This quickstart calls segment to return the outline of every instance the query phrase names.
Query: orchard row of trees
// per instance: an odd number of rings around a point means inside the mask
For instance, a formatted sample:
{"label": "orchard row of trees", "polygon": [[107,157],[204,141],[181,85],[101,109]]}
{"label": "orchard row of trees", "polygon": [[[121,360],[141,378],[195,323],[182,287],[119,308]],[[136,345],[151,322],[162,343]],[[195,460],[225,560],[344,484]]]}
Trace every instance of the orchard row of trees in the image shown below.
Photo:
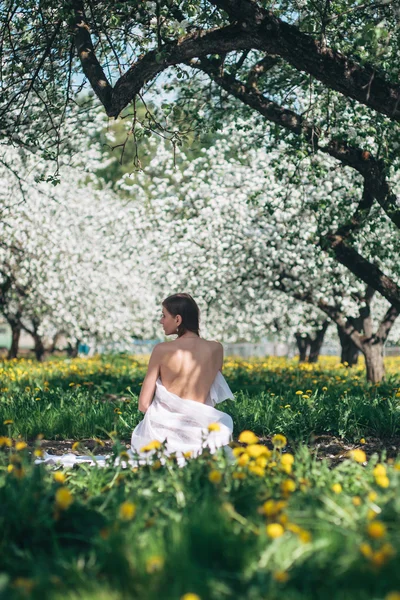
{"label": "orchard row of trees", "polygon": [[[106,184],[93,173],[111,163],[91,142],[90,174],[79,164],[63,164],[59,185],[37,180],[40,164],[30,154],[7,150],[2,171],[3,209],[1,229],[1,312],[13,329],[13,343],[9,356],[16,356],[22,328],[34,337],[36,354],[39,360],[63,333],[73,349],[80,341],[127,342],[134,337],[158,337],[159,304],[165,296],[177,290],[189,290],[199,301],[203,314],[202,335],[227,341],[252,340],[268,335],[283,339],[294,336],[298,343],[300,359],[317,359],[326,332],[332,336],[337,329],[342,346],[342,360],[354,365],[359,351],[365,356],[368,379],[378,381],[384,376],[383,345],[389,337],[396,342],[400,337],[396,313],[382,296],[351,273],[317,244],[318,236],[354,211],[354,193],[359,183],[352,170],[338,170],[333,160],[313,166],[320,170],[318,185],[310,181],[310,161],[321,161],[316,155],[295,165],[283,141],[271,152],[268,143],[259,143],[268,134],[256,121],[240,131],[234,121],[216,136],[211,146],[197,149],[197,158],[178,148],[175,159],[168,144],[150,140],[145,151],[153,157],[143,173],[115,178],[114,185]],[[392,222],[384,214],[376,215],[375,228],[364,227],[356,242],[361,253],[381,265],[393,278],[398,277],[398,239]],[[324,212],[314,209],[328,196],[330,201]],[[108,143],[114,144],[113,132],[107,133]]]}
{"label": "orchard row of trees", "polygon": [[[32,155],[6,148],[0,166],[0,193],[2,208],[0,223],[0,312],[13,331],[9,359],[17,356],[21,330],[27,331],[34,339],[36,356],[40,361],[46,351],[55,350],[61,337],[66,338],[71,353],[75,353],[80,341],[122,342],[131,340],[131,332],[150,335],[154,311],[154,294],[145,287],[146,257],[136,255],[130,243],[132,234],[137,235],[132,219],[129,206],[125,206],[105,185],[101,190],[95,176],[89,176],[81,167],[64,164],[60,169],[60,183],[55,186],[49,182],[36,180],[40,174],[45,174],[46,165]],[[92,156],[92,164],[98,159]]]}
{"label": "orchard row of trees", "polygon": [[[124,177],[118,185],[135,200],[136,219],[148,233],[152,279],[161,280],[166,269],[166,291],[174,283],[194,291],[220,315],[220,322],[213,322],[215,335],[222,336],[235,326],[240,337],[252,335],[259,337],[266,331],[279,335],[295,334],[301,345],[308,339],[314,343],[314,356],[330,321],[336,325],[344,350],[343,359],[352,364],[359,350],[364,356],[369,380],[378,381],[383,377],[383,345],[392,331],[392,339],[399,339],[399,328],[395,327],[398,311],[374,289],[358,278],[332,255],[325,252],[317,241],[323,232],[339,225],[341,219],[350,219],[356,203],[354,196],[360,181],[350,169],[338,171],[333,160],[323,162],[316,156],[309,159],[320,172],[318,185],[309,181],[310,164],[303,160],[297,167],[288,156],[286,144],[282,143],[272,151],[257,146],[261,135],[267,133],[256,124],[251,131],[246,120],[246,129],[240,132],[236,122],[226,128],[210,149],[204,149],[202,156],[192,160],[183,151],[178,153],[176,170],[169,148],[159,143],[155,157],[133,186]],[[379,265],[394,279],[399,277],[399,238],[395,227],[384,213],[376,215],[374,228],[366,225],[353,241],[368,260]],[[329,197],[324,211],[314,209]]]}
{"label": "orchard row of trees", "polygon": [[[76,91],[88,84],[109,117],[118,117],[125,108],[126,138],[119,149],[122,158],[129,142],[133,142],[133,167],[140,167],[138,145],[143,137],[156,134],[172,145],[153,144],[153,159],[145,174],[113,187],[130,201],[135,223],[130,238],[133,264],[146,265],[147,280],[159,293],[175,284],[190,286],[196,296],[202,287],[212,331],[234,336],[274,327],[277,332],[300,318],[295,311],[308,315],[302,321],[321,322],[322,333],[327,319],[335,324],[349,357],[358,349],[365,355],[368,378],[377,382],[383,377],[382,346],[394,330],[400,307],[397,260],[399,243],[400,209],[398,178],[400,138],[399,35],[400,14],[396,2],[368,3],[322,0],[313,2],[253,0],[214,0],[177,3],[167,0],[106,3],[75,0],[60,5],[51,0],[42,3],[11,0],[0,6],[2,67],[1,71],[0,126],[1,136],[37,156],[58,161],[77,142],[63,131],[64,121],[74,115],[76,125],[72,136],[83,140],[83,130],[93,126],[91,112],[75,111]],[[193,160],[178,152],[178,169],[174,170],[171,155],[194,132],[216,131],[224,131],[220,141]],[[150,107],[148,96],[162,95],[163,100]],[[138,244],[135,231],[147,232]],[[282,311],[290,315],[282,326]],[[139,114],[139,101],[146,109]]]}

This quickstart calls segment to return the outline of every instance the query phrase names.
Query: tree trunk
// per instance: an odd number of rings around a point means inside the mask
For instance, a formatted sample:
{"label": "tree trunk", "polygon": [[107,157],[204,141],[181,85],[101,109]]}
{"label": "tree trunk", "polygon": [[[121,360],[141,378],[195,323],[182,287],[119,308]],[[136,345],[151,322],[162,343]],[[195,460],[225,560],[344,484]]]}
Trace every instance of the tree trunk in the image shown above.
{"label": "tree trunk", "polygon": [[327,320],[322,324],[321,328],[316,331],[316,335],[315,340],[310,339],[309,362],[312,363],[317,363],[326,332],[329,325],[329,321]]}
{"label": "tree trunk", "polygon": [[76,340],[76,342],[74,346],[69,342],[66,350],[67,351],[67,355],[72,358],[76,358],[78,355],[78,351],[80,343],[80,340]]}
{"label": "tree trunk", "polygon": [[310,345],[310,339],[308,335],[304,336],[296,332],[295,336],[298,349],[299,353],[299,363],[306,362],[307,358],[307,352]]}
{"label": "tree trunk", "polygon": [[19,343],[21,331],[21,326],[19,322],[12,322],[8,321],[11,327],[12,331],[12,337],[11,346],[8,352],[7,358],[10,359],[17,358],[18,354],[19,347]]}
{"label": "tree trunk", "polygon": [[367,380],[373,383],[378,383],[383,380],[385,374],[385,370],[383,356],[383,343],[376,343],[372,340],[364,344],[364,353],[366,365],[367,375]]}
{"label": "tree trunk", "polygon": [[38,334],[33,334],[34,340],[34,350],[36,358],[39,362],[42,362],[44,357],[45,352],[45,348],[42,339]]}
{"label": "tree trunk", "polygon": [[57,332],[53,338],[51,346],[49,350],[49,351],[52,355],[56,351],[56,347],[58,342],[62,335],[62,332]]}
{"label": "tree trunk", "polygon": [[350,337],[338,326],[337,328],[340,342],[341,346],[341,363],[347,366],[351,367],[357,364],[359,355],[359,350]]}

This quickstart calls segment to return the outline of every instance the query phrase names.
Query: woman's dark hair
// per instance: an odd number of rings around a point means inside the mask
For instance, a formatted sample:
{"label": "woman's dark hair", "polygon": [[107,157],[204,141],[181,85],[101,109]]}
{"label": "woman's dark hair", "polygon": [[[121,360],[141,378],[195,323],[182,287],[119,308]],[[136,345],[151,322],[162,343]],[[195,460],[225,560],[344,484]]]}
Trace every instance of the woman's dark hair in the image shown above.
{"label": "woman's dark hair", "polygon": [[185,332],[190,331],[199,335],[199,324],[200,312],[197,304],[190,294],[184,293],[180,293],[169,296],[161,303],[168,311],[173,316],[181,315],[182,321],[178,328],[178,337],[181,337]]}

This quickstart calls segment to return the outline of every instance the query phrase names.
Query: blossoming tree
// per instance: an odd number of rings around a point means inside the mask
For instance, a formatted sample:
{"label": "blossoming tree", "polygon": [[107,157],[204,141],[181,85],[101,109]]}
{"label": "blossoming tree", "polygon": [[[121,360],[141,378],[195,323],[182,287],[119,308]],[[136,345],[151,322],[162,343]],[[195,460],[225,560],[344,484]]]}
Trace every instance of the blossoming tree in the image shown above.
{"label": "blossoming tree", "polygon": [[[222,326],[231,320],[240,332],[254,321],[253,333],[258,333],[275,319],[274,311],[269,310],[274,293],[283,292],[293,299],[318,309],[337,325],[343,335],[350,339],[365,356],[368,380],[379,381],[384,375],[382,349],[398,314],[397,308],[387,303],[374,289],[358,279],[332,256],[324,252],[316,242],[326,229],[337,226],[343,218],[351,218],[355,203],[354,191],[360,183],[350,170],[338,177],[333,170],[321,174],[321,187],[310,185],[307,171],[295,170],[291,161],[285,159],[284,148],[278,148],[273,152],[257,149],[248,131],[239,135],[235,126],[197,160],[188,160],[182,151],[179,156],[179,168],[175,169],[169,150],[161,146],[148,171],[140,176],[136,184],[130,185],[122,181],[120,187],[135,198],[136,221],[147,231],[152,275],[155,281],[160,281],[164,270],[167,286],[178,283],[203,295],[215,316],[221,313],[227,316]],[[398,240],[394,235],[395,227],[378,207],[374,227],[367,221],[353,243],[371,260],[385,267],[393,278],[398,277]],[[330,201],[323,214],[314,208],[328,197]],[[274,166],[279,160],[281,176],[278,180]],[[372,316],[373,299],[375,322]],[[244,316],[238,321],[240,310]],[[328,166],[334,169],[333,161]]]}

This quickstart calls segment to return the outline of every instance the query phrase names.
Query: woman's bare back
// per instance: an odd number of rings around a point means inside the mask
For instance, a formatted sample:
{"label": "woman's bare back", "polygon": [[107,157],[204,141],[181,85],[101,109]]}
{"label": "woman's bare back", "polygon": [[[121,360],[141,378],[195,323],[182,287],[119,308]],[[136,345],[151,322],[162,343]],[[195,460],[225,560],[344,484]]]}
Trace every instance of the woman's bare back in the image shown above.
{"label": "woman's bare back", "polygon": [[222,370],[223,358],[223,347],[219,342],[206,340],[198,337],[182,337],[170,342],[162,342],[162,354],[160,362],[160,374],[161,382],[168,391],[177,395],[182,398],[205,403],[212,384],[218,372]]}

